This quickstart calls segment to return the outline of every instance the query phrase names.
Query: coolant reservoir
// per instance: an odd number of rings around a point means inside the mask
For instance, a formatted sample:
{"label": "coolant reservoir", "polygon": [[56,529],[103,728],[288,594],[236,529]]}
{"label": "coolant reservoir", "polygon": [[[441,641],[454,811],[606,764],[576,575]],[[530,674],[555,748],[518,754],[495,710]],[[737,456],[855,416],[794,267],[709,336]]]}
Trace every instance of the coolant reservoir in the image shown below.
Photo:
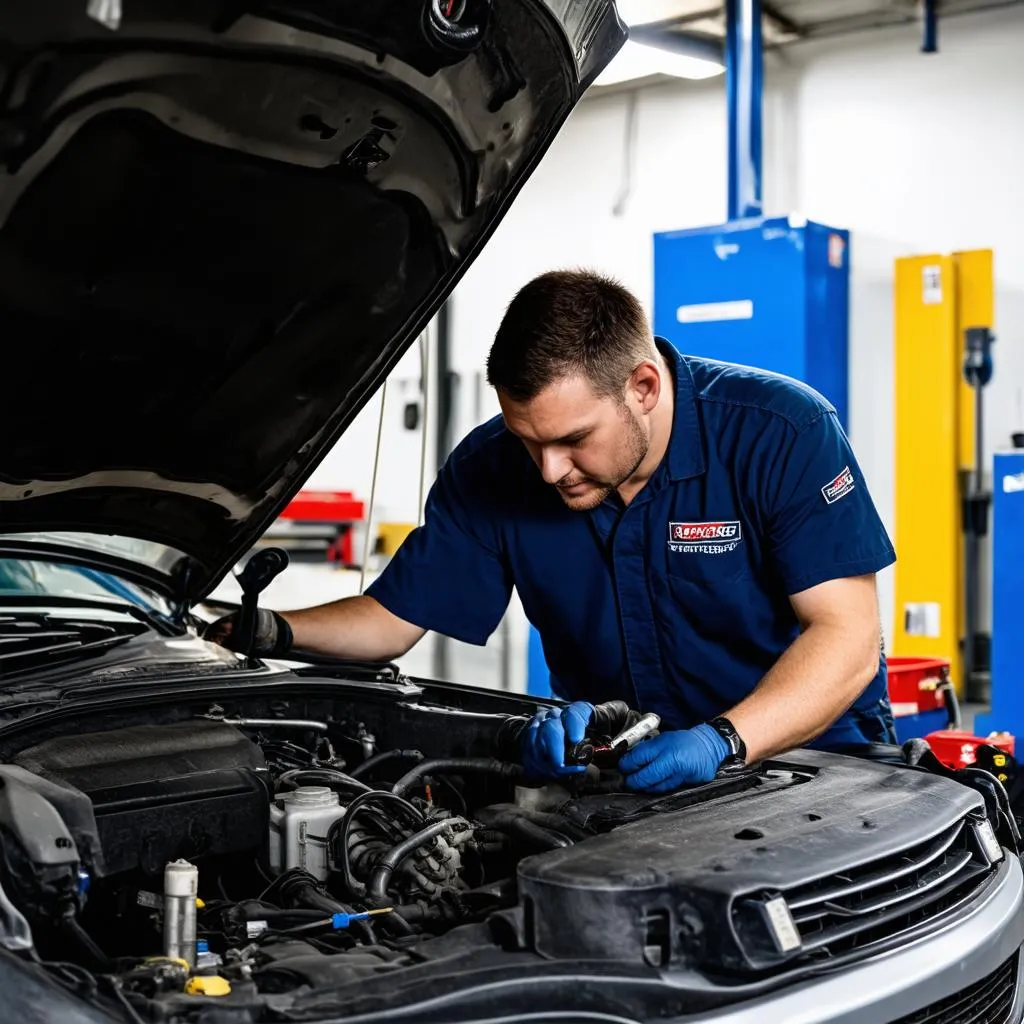
{"label": "coolant reservoir", "polygon": [[270,821],[269,858],[271,868],[279,873],[292,868],[302,868],[323,881],[329,876],[329,866],[327,837],[330,826],[344,815],[345,809],[340,803],[337,793],[327,787],[305,786],[277,795],[271,809]]}

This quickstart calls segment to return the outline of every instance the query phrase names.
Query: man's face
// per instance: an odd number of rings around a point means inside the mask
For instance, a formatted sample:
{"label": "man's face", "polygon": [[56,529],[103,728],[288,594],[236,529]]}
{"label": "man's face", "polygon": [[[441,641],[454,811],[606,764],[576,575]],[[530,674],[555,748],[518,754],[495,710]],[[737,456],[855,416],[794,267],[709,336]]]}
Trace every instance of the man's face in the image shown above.
{"label": "man's face", "polygon": [[632,476],[646,457],[650,442],[647,425],[628,405],[609,397],[598,397],[585,377],[570,377],[555,382],[529,401],[518,403],[499,391],[498,396],[505,422],[509,430],[522,440],[546,482],[555,487],[566,506],[575,511],[588,511],[598,506],[613,491]]}

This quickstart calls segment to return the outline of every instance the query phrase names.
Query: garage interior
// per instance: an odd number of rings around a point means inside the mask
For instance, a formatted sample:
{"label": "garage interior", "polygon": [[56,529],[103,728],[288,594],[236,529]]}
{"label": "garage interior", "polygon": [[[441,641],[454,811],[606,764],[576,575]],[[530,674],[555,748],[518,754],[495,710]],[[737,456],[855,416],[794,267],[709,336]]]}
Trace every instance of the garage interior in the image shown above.
{"label": "garage interior", "polygon": [[[848,307],[834,324],[841,342],[832,401],[848,403],[844,422],[897,553],[898,563],[878,576],[886,649],[892,657],[935,663],[925,678],[949,668],[964,729],[996,703],[999,719],[984,717],[985,733],[1024,730],[1024,709],[1017,709],[1016,588],[1012,566],[1020,557],[1014,525],[1003,526],[1004,553],[994,556],[995,514],[1014,515],[992,473],[1011,478],[1024,426],[1024,287],[1010,181],[1024,144],[1015,116],[1024,88],[1016,52],[1024,11],[1016,0],[947,0],[941,3],[814,0],[761,4],[760,37],[742,40],[750,6],[683,0],[624,0],[618,5],[635,41],[651,45],[622,55],[585,97],[494,239],[389,381],[384,400],[371,403],[306,484],[325,507],[296,506],[270,533],[299,551],[299,563],[273,583],[265,598],[281,610],[359,592],[418,519],[423,489],[458,439],[500,410],[482,375],[486,352],[507,303],[524,280],[553,266],[584,264],[612,273],[643,297],[663,335],[677,296],[659,290],[658,250],[674,233],[702,228],[711,236],[738,221],[767,219],[796,226],[808,221],[833,228],[842,238]],[[484,650],[431,634],[407,655],[408,671],[519,692],[547,693],[537,638],[514,599],[509,613]],[[685,351],[790,373],[805,380],[817,339],[779,336],[806,329],[772,309],[768,325],[753,319],[743,340],[703,323],[669,337]],[[994,372],[982,389],[981,478],[975,458],[975,395],[964,368],[967,326],[989,328]],[[716,301],[747,298],[757,266],[706,282]],[[926,296],[918,279],[934,265],[969,277],[963,298],[949,287]],[[990,496],[979,508],[981,536],[968,542],[962,503],[975,492]],[[931,300],[941,293],[940,313],[960,319],[943,334],[941,363],[928,358],[937,343]],[[333,528],[301,517],[336,515],[349,545],[341,557]],[[659,61],[679,59],[686,78],[651,70]],[[692,251],[664,254],[666,261],[700,259],[699,232]],[[946,725],[937,702],[924,698],[932,724]],[[796,277],[776,283],[796,294],[802,283]],[[217,596],[238,597],[228,577]],[[369,540],[366,576],[359,572]]]}
{"label": "garage interior", "polygon": [[[1024,1011],[1024,234],[1017,175],[1024,164],[1024,0],[373,0],[242,0],[36,0],[0,18],[0,358],[11,366],[0,498],[0,1020],[84,1024],[759,1024],[1021,1024]],[[579,268],[609,276],[638,297],[655,335],[684,355],[790,378],[829,402],[857,460],[811,494],[825,505],[868,491],[897,556],[875,578],[892,736],[834,748],[806,743],[746,764],[743,740],[715,728],[729,752],[701,779],[633,792],[618,771],[638,746],[671,735],[627,671],[636,702],[559,693],[559,671],[517,591],[485,643],[469,643],[430,629],[397,659],[300,648],[280,615],[365,595],[423,528],[428,496],[466,435],[503,415],[487,358],[514,295],[537,274]],[[537,781],[530,758],[554,743],[560,772]],[[67,152],[84,161],[83,203],[69,184]],[[681,581],[714,603],[718,582],[699,576]],[[679,591],[641,581],[655,607]],[[570,737],[570,717],[581,702],[593,717]],[[709,519],[668,528],[728,529]]]}

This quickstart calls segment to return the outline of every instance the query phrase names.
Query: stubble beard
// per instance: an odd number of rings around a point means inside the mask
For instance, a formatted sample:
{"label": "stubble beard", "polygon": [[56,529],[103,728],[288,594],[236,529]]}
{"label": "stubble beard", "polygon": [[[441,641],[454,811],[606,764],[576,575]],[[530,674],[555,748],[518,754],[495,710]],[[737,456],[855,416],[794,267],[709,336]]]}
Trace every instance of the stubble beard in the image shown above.
{"label": "stubble beard", "polygon": [[623,452],[623,462],[628,468],[617,473],[615,481],[611,483],[584,478],[574,482],[577,484],[586,482],[600,485],[577,497],[572,497],[563,490],[567,483],[562,482],[554,486],[567,508],[576,512],[588,512],[598,507],[619,487],[633,476],[648,454],[650,442],[639,423],[630,411],[624,410],[627,427],[626,441]]}

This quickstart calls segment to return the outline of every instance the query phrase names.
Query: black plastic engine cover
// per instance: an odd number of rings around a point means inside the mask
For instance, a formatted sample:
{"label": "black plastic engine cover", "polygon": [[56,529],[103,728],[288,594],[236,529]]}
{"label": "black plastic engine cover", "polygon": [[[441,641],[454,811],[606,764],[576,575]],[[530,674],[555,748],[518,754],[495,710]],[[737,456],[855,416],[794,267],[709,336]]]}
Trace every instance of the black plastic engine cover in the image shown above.
{"label": "black plastic engine cover", "polygon": [[22,751],[13,762],[39,776],[64,783],[87,794],[93,806],[107,876],[138,868],[152,874],[160,872],[168,861],[181,857],[194,861],[208,855],[241,852],[263,846],[269,829],[270,777],[261,750],[234,727],[215,722],[193,721],[163,726],[138,726],[117,731],[61,737]]}
{"label": "black plastic engine cover", "polygon": [[546,958],[612,960],[659,967],[710,964],[729,969],[746,969],[732,911],[737,897],[757,891],[779,891],[802,885],[902,851],[933,836],[969,814],[984,813],[980,795],[953,781],[914,770],[801,750],[768,771],[757,787],[729,790],[698,803],[695,789],[661,800],[647,799],[648,815],[574,846],[528,857],[519,864],[518,877],[526,943]]}

